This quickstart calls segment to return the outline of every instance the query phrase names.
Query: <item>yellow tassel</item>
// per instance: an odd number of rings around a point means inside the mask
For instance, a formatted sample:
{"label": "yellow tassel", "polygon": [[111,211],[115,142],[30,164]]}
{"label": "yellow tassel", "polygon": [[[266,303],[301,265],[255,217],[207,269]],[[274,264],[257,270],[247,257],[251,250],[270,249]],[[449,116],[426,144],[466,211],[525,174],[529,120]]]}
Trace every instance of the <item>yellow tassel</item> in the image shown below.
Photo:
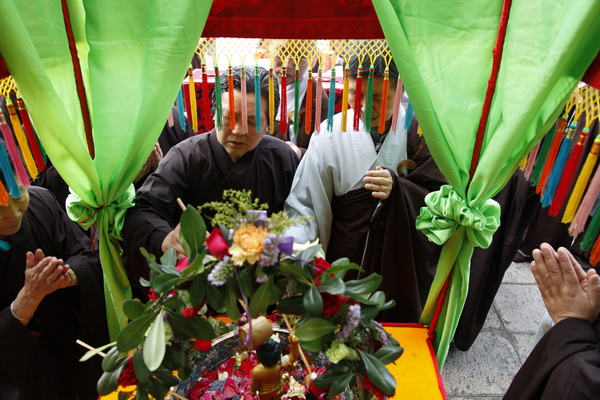
{"label": "yellow tassel", "polygon": [[591,150],[583,166],[569,199],[562,219],[562,223],[568,223],[572,222],[588,184],[591,175],[594,169],[598,155],[598,151],[600,147],[600,134],[595,139]]}
{"label": "yellow tassel", "polygon": [[38,171],[30,149],[24,132],[12,101],[8,100],[7,99],[6,104],[10,115],[10,119],[13,127],[13,130],[18,141],[28,172],[32,179],[36,179],[38,175]]}
{"label": "yellow tassel", "polygon": [[349,83],[349,68],[350,67],[346,66],[344,72],[344,84],[342,98],[342,115],[341,128],[342,132],[346,132],[347,122],[348,99]]}
{"label": "yellow tassel", "polygon": [[519,168],[520,170],[524,170],[526,168],[527,162],[527,156],[525,156],[521,161],[519,164]]}
{"label": "yellow tassel", "polygon": [[[188,81],[189,95],[190,109],[191,113],[192,127],[195,133],[198,131],[197,108],[196,95],[195,86],[192,67],[191,66],[188,70],[189,77]],[[215,79],[219,79],[218,75]]]}

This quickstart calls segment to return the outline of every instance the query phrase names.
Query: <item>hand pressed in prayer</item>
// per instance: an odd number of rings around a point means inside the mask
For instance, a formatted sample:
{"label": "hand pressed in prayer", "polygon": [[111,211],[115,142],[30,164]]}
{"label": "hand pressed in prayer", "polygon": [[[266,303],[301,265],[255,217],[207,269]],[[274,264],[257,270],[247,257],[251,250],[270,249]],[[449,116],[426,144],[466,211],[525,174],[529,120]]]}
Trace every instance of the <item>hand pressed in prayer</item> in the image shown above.
{"label": "hand pressed in prayer", "polygon": [[600,277],[593,268],[586,273],[568,250],[562,247],[556,252],[548,243],[543,243],[540,247],[532,252],[534,260],[531,264],[531,269],[549,314],[556,324],[565,318],[574,318],[586,320],[592,322],[596,320],[600,311]]}
{"label": "hand pressed in prayer", "polygon": [[366,172],[366,176],[363,178],[363,182],[365,185],[365,189],[372,191],[372,196],[379,199],[384,200],[388,198],[391,193],[393,185],[393,182],[390,171],[379,166],[377,166],[375,170],[370,170]]}
{"label": "hand pressed in prayer", "polygon": [[177,259],[181,259],[187,256],[184,251],[181,245],[180,240],[179,234],[180,228],[180,224],[178,224],[175,229],[168,234],[165,238],[162,243],[161,248],[164,254],[167,250],[172,247],[176,251]]}

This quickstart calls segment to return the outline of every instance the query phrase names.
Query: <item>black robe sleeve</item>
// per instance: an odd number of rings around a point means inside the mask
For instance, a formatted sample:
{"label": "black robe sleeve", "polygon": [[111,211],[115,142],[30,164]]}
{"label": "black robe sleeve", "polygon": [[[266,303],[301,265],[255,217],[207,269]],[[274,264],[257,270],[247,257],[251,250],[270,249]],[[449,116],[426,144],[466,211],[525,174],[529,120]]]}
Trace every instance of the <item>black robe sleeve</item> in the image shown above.
{"label": "black robe sleeve", "polygon": [[600,395],[600,321],[593,324],[579,319],[565,319],[550,329],[533,350],[512,382],[504,398],[506,400],[518,399],[522,400],[531,399],[553,399],[568,400],[597,399]]}

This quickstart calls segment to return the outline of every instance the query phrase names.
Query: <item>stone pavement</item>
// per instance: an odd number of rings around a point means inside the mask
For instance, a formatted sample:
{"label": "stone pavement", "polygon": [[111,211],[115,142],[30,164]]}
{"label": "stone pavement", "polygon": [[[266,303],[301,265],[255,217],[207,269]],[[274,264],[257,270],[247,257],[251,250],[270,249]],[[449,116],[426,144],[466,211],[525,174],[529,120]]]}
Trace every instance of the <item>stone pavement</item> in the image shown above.
{"label": "stone pavement", "polygon": [[529,263],[513,263],[506,272],[503,280],[481,332],[469,351],[462,352],[452,347],[442,372],[445,387],[450,400],[498,400],[502,398],[516,373],[528,355],[539,322],[545,311],[541,297],[529,268]]}

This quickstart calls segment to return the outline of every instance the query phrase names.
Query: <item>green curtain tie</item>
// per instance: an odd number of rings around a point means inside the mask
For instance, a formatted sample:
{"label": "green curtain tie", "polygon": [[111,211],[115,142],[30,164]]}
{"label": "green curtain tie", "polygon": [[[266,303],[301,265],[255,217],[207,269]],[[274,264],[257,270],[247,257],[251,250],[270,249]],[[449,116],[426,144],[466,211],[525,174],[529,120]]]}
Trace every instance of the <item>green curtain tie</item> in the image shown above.
{"label": "green curtain tie", "polygon": [[490,245],[494,233],[500,225],[500,205],[494,200],[490,199],[480,205],[470,207],[465,200],[457,193],[451,185],[443,185],[439,190],[428,194],[425,198],[426,207],[422,207],[416,222],[417,229],[421,230],[431,241],[439,245],[443,244],[462,226],[471,245],[486,248]]}
{"label": "green curtain tie", "polygon": [[81,225],[86,230],[95,223],[106,224],[109,235],[117,240],[123,240],[121,235],[127,209],[134,205],[135,193],[134,185],[130,185],[126,191],[121,196],[111,203],[107,205],[102,205],[95,207],[82,200],[78,195],[72,192],[67,198],[67,212],[70,218]]}

